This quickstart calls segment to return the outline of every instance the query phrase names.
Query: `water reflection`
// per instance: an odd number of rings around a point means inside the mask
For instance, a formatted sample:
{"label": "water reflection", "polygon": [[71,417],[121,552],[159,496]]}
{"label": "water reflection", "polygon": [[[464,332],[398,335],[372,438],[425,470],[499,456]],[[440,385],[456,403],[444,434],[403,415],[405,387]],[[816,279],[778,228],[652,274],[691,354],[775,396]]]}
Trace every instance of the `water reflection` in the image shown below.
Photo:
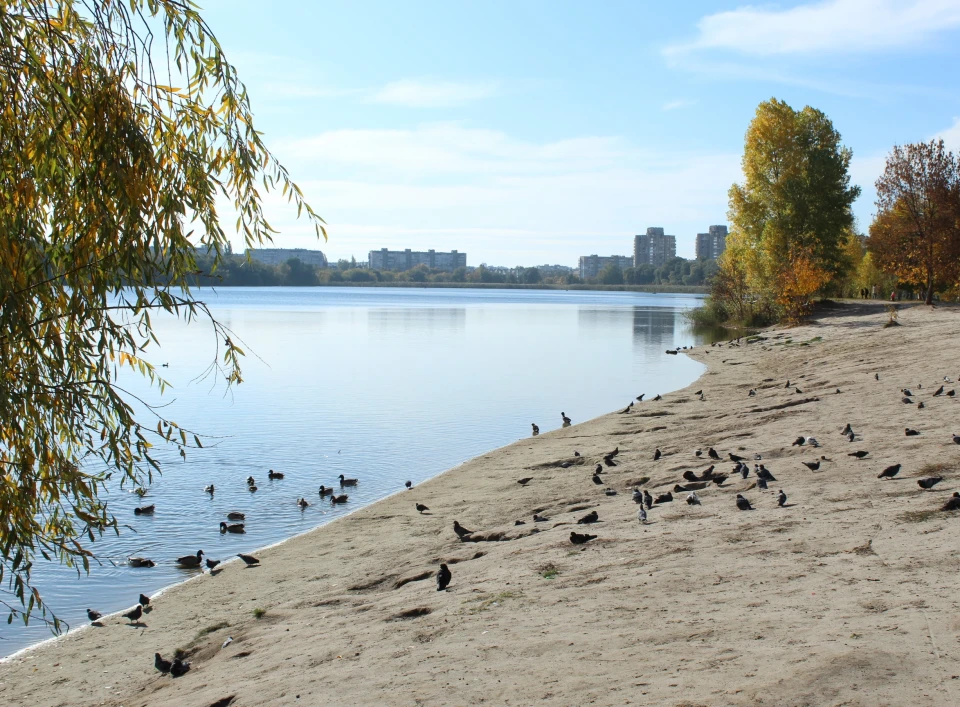
{"label": "water reflection", "polygon": [[370,309],[367,315],[371,333],[375,334],[396,332],[407,333],[414,330],[424,333],[435,333],[441,331],[445,333],[462,332],[466,324],[467,312],[465,308],[451,307],[447,308],[427,307],[410,308]]}

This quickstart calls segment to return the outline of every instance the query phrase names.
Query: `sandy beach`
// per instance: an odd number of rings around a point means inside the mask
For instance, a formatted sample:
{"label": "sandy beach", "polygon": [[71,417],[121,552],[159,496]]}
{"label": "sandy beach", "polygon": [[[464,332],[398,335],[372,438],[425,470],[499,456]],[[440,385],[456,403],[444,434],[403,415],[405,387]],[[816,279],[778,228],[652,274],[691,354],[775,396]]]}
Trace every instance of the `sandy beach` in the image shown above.
{"label": "sandy beach", "polygon": [[[164,592],[136,627],[116,615],[0,664],[0,703],[12,705],[533,705],[960,705],[960,556],[956,553],[960,513],[937,510],[960,486],[960,397],[934,396],[937,386],[959,390],[960,359],[960,308],[902,307],[895,328],[879,304],[832,306],[803,327],[768,329],[754,343],[700,348],[688,354],[709,366],[697,383],[654,402],[657,391],[624,390],[624,400],[646,393],[627,415],[616,412],[493,451],[412,489],[258,554],[262,566],[247,568],[240,561]],[[689,506],[684,491],[651,509],[641,525],[630,491],[638,485],[656,496],[684,483],[683,472],[731,472],[730,453],[745,457],[752,473],[697,491],[703,505]],[[183,649],[193,668],[177,680],[153,669],[154,652],[169,656]],[[755,453],[777,479],[766,492],[756,488]],[[590,480],[597,462],[616,447],[616,467],[604,467],[601,486]],[[444,561],[454,574],[448,590],[438,593],[433,575]],[[571,529],[599,536],[585,545],[570,544]],[[462,543],[451,527],[455,519],[476,534]],[[944,476],[931,491],[918,488],[919,477]],[[903,464],[896,478],[877,479],[885,466]],[[584,526],[575,521],[595,509],[600,522]],[[738,511],[736,494],[745,495],[756,510]],[[798,436],[815,437],[820,447],[792,445]],[[840,431],[848,423],[857,435],[852,443]],[[779,488],[789,496],[785,508],[776,506]],[[706,459],[712,446],[724,461]],[[821,460],[816,472],[801,464]],[[869,451],[862,461],[848,454]]]}

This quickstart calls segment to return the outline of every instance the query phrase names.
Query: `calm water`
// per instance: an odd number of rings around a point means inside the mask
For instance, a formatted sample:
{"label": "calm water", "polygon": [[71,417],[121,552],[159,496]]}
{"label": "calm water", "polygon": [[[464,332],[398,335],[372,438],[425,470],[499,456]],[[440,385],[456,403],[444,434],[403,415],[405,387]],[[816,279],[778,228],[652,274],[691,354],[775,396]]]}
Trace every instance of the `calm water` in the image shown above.
{"label": "calm water", "polygon": [[[137,380],[124,381],[153,402],[169,403],[165,416],[206,437],[205,449],[190,452],[185,463],[174,453],[163,454],[164,472],[142,502],[130,492],[115,490],[110,495],[111,510],[128,526],[119,537],[106,535],[94,548],[102,563],[86,575],[54,565],[38,566],[33,575],[51,609],[73,626],[85,623],[87,606],[107,613],[134,606],[137,597],[190,577],[197,571],[178,569],[171,560],[201,549],[212,558],[230,558],[301,533],[403,488],[405,479],[417,483],[477,455],[529,435],[532,421],[544,432],[560,427],[562,410],[579,423],[623,406],[642,391],[650,397],[686,386],[700,374],[703,366],[685,357],[664,355],[664,349],[698,343],[681,312],[699,304],[699,296],[592,292],[322,288],[229,288],[198,295],[245,344],[244,383],[227,393],[222,380],[203,376],[214,356],[215,338],[209,325],[157,318],[156,324],[162,347],[152,360],[174,388],[161,398]],[[51,635],[42,623],[0,627],[0,653],[7,654]],[[338,474],[361,479],[348,504],[333,509],[316,495],[319,484],[336,485]],[[218,525],[232,509],[246,513],[246,535],[220,535]],[[133,554],[157,561],[153,569],[132,569],[125,562]],[[134,516],[134,506],[156,503],[155,516]],[[286,473],[285,480],[267,481],[269,468]],[[249,493],[244,479],[254,476],[260,490]],[[301,511],[295,503],[301,495],[314,505]],[[208,483],[217,486],[213,497],[202,490]]]}

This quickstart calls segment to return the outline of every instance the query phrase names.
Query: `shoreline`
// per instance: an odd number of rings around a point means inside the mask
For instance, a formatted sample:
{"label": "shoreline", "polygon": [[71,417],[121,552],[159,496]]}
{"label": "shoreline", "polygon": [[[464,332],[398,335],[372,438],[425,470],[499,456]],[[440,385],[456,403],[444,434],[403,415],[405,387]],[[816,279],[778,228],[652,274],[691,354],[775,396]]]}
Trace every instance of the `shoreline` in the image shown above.
{"label": "shoreline", "polygon": [[[102,629],[79,631],[30,647],[0,663],[0,696],[10,704],[211,704],[232,694],[237,705],[289,703],[302,696],[306,704],[531,704],[837,704],[953,704],[960,665],[958,605],[951,592],[959,568],[951,532],[960,518],[935,511],[960,484],[960,446],[954,444],[960,399],[931,396],[938,379],[960,375],[951,353],[960,342],[958,308],[900,308],[900,326],[884,330],[885,313],[878,307],[843,305],[818,314],[817,322],[792,329],[764,330],[758,343],[695,349],[689,356],[709,366],[692,385],[652,402],[501,447],[328,523],[258,552],[259,569],[226,564],[217,574],[194,577],[164,589],[136,631],[114,616]],[[652,508],[647,525],[638,524],[629,490],[641,480],[656,496],[706,466],[691,450],[711,446],[749,458],[757,451],[779,480],[766,495],[737,477],[699,492],[703,506],[686,506],[681,492],[672,503]],[[168,656],[183,647],[195,667],[177,681],[152,670],[153,652]],[[813,449],[790,446],[797,434],[818,437],[825,469],[812,473],[798,462],[815,458]],[[614,497],[589,481],[593,465],[616,445],[619,463],[602,474]],[[852,445],[872,452],[863,462],[847,458],[851,446],[838,432],[847,421],[863,436]],[[441,560],[450,564],[454,578],[447,592],[436,592],[432,575]],[[899,387],[918,386],[927,410],[901,404]],[[876,468],[901,459],[904,478],[879,482]],[[478,542],[461,543],[449,527],[454,519],[477,532]],[[930,492],[918,490],[915,477],[936,472],[946,479]],[[569,530],[589,530],[600,538],[583,546],[569,545]],[[736,492],[749,497],[757,511],[740,514],[732,504]],[[582,528],[574,521],[595,508],[602,522]],[[778,510],[772,496],[782,485],[790,506]],[[920,437],[903,437],[904,426],[920,428]],[[416,514],[414,500],[430,506],[430,514]],[[804,395],[782,387],[788,376]],[[705,402],[690,394],[694,387],[704,390]],[[551,519],[534,525],[534,511]],[[715,462],[727,474],[730,462]]]}

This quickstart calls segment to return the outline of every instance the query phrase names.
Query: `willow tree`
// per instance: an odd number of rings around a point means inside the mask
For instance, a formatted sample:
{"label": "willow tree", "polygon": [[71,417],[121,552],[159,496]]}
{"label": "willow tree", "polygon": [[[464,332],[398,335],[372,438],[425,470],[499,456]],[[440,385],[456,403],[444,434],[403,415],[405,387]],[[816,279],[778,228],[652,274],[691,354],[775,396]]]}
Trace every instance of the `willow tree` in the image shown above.
{"label": "willow tree", "polygon": [[886,162],[884,173],[877,181],[877,214],[870,228],[869,248],[881,270],[896,275],[900,282],[923,288],[926,303],[931,305],[936,287],[952,288],[960,284],[960,161],[946,149],[942,140],[894,147]]}
{"label": "willow tree", "polygon": [[[859,187],[850,185],[849,170],[851,151],[841,145],[840,136],[823,112],[807,106],[798,112],[782,101],[772,99],[759,105],[746,134],[742,165],[745,181],[732,186],[729,193],[731,235],[728,242],[734,246],[731,257],[724,260],[728,266],[739,252],[750,290],[750,297],[774,306],[786,287],[791,301],[811,295],[800,291],[816,283],[824,284],[843,272],[845,242],[853,230],[852,202],[861,194]],[[801,263],[805,272],[801,278],[790,270]]]}
{"label": "willow tree", "polygon": [[40,593],[31,582],[31,566],[37,556],[89,569],[95,538],[119,527],[104,498],[108,483],[144,488],[161,468],[150,449],[160,441],[183,450],[201,441],[154,411],[135,413],[133,397],[118,385],[118,370],[128,366],[162,389],[165,384],[146,358],[148,346],[157,345],[150,314],[163,310],[187,320],[207,319],[217,334],[216,366],[230,383],[240,383],[240,348],[191,291],[196,272],[195,249],[213,253],[214,272],[228,241],[218,213],[218,203],[231,211],[230,221],[250,247],[268,240],[272,231],[263,210],[263,194],[275,189],[285,195],[325,238],[322,222],[254,130],[247,92],[208,26],[188,0],[0,0],[0,471],[0,576],[10,620],[39,608],[47,616]]}

